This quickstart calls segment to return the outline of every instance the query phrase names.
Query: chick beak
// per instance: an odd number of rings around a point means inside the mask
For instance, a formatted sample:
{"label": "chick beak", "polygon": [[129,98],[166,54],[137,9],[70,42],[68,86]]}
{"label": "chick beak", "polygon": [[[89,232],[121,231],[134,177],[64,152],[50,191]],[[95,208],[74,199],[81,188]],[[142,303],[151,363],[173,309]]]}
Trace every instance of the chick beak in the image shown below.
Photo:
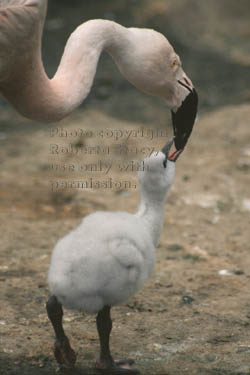
{"label": "chick beak", "polygon": [[169,154],[169,152],[174,142],[174,137],[169,141],[168,141],[166,145],[162,148],[161,152],[165,154],[167,158]]}
{"label": "chick beak", "polygon": [[198,96],[196,90],[188,85],[179,80],[178,83],[187,89],[189,93],[185,98],[181,105],[176,112],[172,111],[172,120],[175,139],[174,140],[176,150],[183,150],[185,146],[192,131],[195,120],[197,114],[198,102]]}
{"label": "chick beak", "polygon": [[176,162],[176,161],[180,155],[182,153],[183,149],[174,151],[170,156],[169,154],[170,150],[175,140],[175,137],[173,137],[162,149],[161,151],[166,155],[167,159],[171,161]]}

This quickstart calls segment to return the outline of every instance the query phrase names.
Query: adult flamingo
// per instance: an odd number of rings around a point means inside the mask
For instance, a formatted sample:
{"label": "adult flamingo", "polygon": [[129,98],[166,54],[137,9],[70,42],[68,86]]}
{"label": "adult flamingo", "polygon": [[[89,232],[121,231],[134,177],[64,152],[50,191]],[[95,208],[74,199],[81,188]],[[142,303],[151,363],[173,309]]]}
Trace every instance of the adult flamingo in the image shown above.
{"label": "adult flamingo", "polygon": [[62,119],[75,109],[87,96],[91,88],[101,52],[105,50],[111,55],[124,77],[139,89],[149,94],[163,97],[171,110],[175,137],[176,150],[183,149],[192,130],[197,111],[198,98],[192,83],[182,69],[180,59],[166,38],[161,34],[153,30],[134,28],[126,28],[114,22],[106,20],[91,20],[80,25],[71,35],[68,40],[55,76],[49,80],[44,70],[41,55],[41,41],[48,0],[0,0],[0,92],[20,113],[28,118],[44,122],[56,121]]}

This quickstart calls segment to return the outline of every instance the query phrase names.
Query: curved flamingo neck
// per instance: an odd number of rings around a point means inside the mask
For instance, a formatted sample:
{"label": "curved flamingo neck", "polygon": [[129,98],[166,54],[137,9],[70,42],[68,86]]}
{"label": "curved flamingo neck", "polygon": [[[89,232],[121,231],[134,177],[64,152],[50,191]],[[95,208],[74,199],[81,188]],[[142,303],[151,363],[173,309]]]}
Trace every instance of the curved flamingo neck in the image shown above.
{"label": "curved flamingo neck", "polygon": [[21,113],[27,117],[36,120],[48,122],[60,120],[71,112],[87,97],[92,85],[100,55],[104,49],[111,54],[114,58],[123,51],[130,42],[127,36],[128,30],[115,22],[104,20],[91,20],[78,27],[71,35],[67,42],[60,64],[54,77],[50,80],[46,75],[41,58],[40,45],[38,50],[32,52],[24,57],[20,57],[18,63],[23,65],[21,70],[19,65],[18,73],[14,74],[6,83],[2,82],[0,85],[0,90],[5,98]]}

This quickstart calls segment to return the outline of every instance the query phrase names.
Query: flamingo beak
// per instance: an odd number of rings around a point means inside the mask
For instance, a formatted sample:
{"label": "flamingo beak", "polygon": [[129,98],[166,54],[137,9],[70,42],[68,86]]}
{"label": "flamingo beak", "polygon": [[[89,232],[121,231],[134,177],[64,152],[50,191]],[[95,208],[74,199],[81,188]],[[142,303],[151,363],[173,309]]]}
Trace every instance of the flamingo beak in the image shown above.
{"label": "flamingo beak", "polygon": [[189,92],[189,93],[184,100],[181,105],[176,112],[171,111],[172,115],[172,121],[174,133],[174,141],[177,152],[184,149],[185,146],[192,131],[193,127],[196,117],[198,106],[198,97],[197,93],[195,89],[190,87],[179,80],[178,83],[186,88]]}
{"label": "flamingo beak", "polygon": [[173,137],[162,149],[161,151],[165,154],[167,159],[171,161],[176,162],[176,161],[180,155],[182,153],[183,149],[177,150],[174,152],[169,156],[169,153],[172,146],[175,141],[175,137]]}

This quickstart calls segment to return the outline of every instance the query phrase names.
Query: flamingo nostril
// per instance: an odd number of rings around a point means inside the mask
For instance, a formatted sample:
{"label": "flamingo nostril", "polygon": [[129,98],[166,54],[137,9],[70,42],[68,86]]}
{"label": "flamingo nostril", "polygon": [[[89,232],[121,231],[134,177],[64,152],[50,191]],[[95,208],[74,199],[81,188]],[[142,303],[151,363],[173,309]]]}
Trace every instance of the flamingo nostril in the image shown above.
{"label": "flamingo nostril", "polygon": [[190,81],[186,78],[184,76],[184,80],[187,85],[192,86]]}

